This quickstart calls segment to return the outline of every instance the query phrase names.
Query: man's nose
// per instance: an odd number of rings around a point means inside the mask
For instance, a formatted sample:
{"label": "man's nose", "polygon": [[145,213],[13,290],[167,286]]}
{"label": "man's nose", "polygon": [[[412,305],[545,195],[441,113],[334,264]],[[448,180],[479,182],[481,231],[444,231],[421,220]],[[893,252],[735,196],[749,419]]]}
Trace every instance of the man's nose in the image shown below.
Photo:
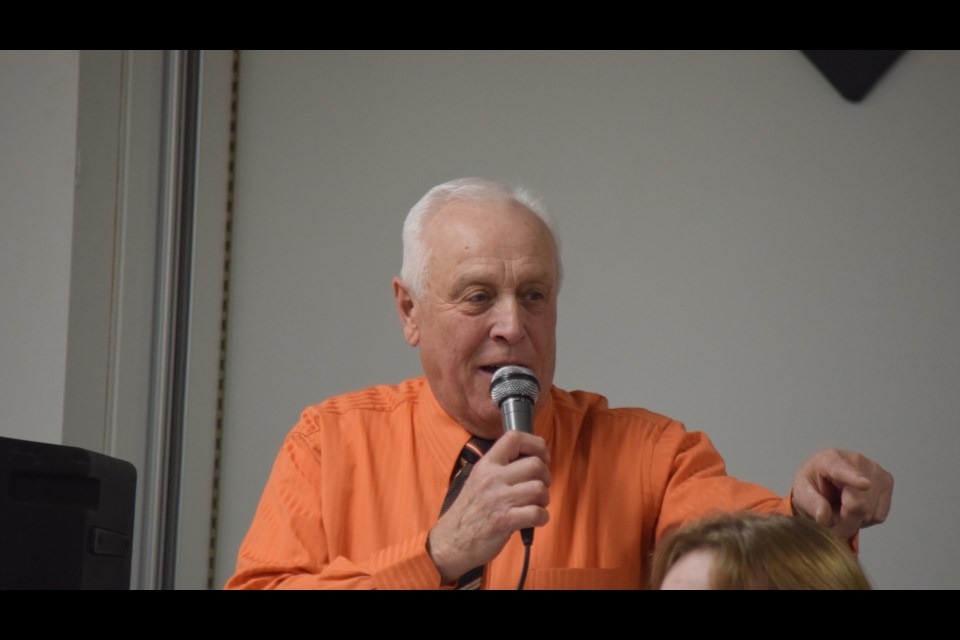
{"label": "man's nose", "polygon": [[501,299],[495,306],[493,311],[494,315],[491,331],[491,337],[498,340],[503,340],[512,345],[523,339],[525,332],[523,318],[524,309],[513,296]]}

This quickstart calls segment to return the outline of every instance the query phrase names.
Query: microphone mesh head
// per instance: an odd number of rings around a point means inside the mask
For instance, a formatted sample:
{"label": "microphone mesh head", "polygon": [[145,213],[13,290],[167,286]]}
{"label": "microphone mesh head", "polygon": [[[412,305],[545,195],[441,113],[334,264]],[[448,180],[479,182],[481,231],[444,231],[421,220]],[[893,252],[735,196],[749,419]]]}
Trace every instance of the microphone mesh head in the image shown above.
{"label": "microphone mesh head", "polygon": [[499,405],[505,399],[511,397],[526,397],[535,405],[539,394],[539,384],[534,373],[529,369],[521,366],[509,365],[501,367],[494,373],[491,383],[490,391],[492,399]]}

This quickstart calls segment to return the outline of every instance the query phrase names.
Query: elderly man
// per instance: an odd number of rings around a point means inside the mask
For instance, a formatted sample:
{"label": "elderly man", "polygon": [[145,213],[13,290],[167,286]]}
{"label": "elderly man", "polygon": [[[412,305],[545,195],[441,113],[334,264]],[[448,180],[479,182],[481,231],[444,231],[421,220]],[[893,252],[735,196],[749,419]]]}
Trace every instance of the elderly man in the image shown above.
{"label": "elderly man", "polygon": [[[565,391],[553,386],[556,353],[555,330],[561,267],[555,235],[541,206],[522,190],[479,179],[460,179],[433,188],[411,210],[403,227],[404,263],[392,287],[406,342],[419,349],[424,377],[347,394],[306,409],[283,444],[228,587],[365,588],[516,587],[524,565],[524,548],[516,531],[536,527],[527,588],[642,588],[655,544],[668,530],[716,510],[803,513],[832,526],[838,537],[851,538],[859,528],[883,521],[889,509],[893,478],[879,466],[858,454],[834,450],[817,453],[797,471],[790,497],[781,498],[760,487],[726,476],[722,460],[704,434],[687,432],[678,422],[642,409],[611,409],[599,394]],[[499,409],[489,396],[493,373],[506,364],[530,369],[540,382],[533,433],[504,432]]]}

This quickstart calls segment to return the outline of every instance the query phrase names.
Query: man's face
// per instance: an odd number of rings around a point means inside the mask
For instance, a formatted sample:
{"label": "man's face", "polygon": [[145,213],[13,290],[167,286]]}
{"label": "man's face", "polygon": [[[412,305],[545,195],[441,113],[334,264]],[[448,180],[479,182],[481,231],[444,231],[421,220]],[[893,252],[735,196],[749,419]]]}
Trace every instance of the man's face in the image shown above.
{"label": "man's face", "polygon": [[422,299],[415,298],[398,279],[393,285],[405,335],[411,346],[419,346],[422,368],[441,406],[471,433],[494,440],[502,434],[500,412],[488,393],[493,373],[500,366],[511,364],[525,366],[534,372],[541,386],[541,398],[536,405],[542,406],[552,384],[555,365],[555,334],[559,280],[557,249],[551,233],[537,216],[515,201],[497,203],[454,202],[427,218],[423,234],[424,247],[429,251],[426,284]]}

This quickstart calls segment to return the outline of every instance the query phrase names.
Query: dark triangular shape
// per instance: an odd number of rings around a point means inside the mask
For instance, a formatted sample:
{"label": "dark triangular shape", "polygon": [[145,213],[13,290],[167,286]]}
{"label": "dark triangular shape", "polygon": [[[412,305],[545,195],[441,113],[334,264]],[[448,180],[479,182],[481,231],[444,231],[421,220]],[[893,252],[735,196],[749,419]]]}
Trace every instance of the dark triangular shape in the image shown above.
{"label": "dark triangular shape", "polygon": [[802,51],[843,97],[852,102],[860,102],[904,52],[904,50],[804,50]]}

